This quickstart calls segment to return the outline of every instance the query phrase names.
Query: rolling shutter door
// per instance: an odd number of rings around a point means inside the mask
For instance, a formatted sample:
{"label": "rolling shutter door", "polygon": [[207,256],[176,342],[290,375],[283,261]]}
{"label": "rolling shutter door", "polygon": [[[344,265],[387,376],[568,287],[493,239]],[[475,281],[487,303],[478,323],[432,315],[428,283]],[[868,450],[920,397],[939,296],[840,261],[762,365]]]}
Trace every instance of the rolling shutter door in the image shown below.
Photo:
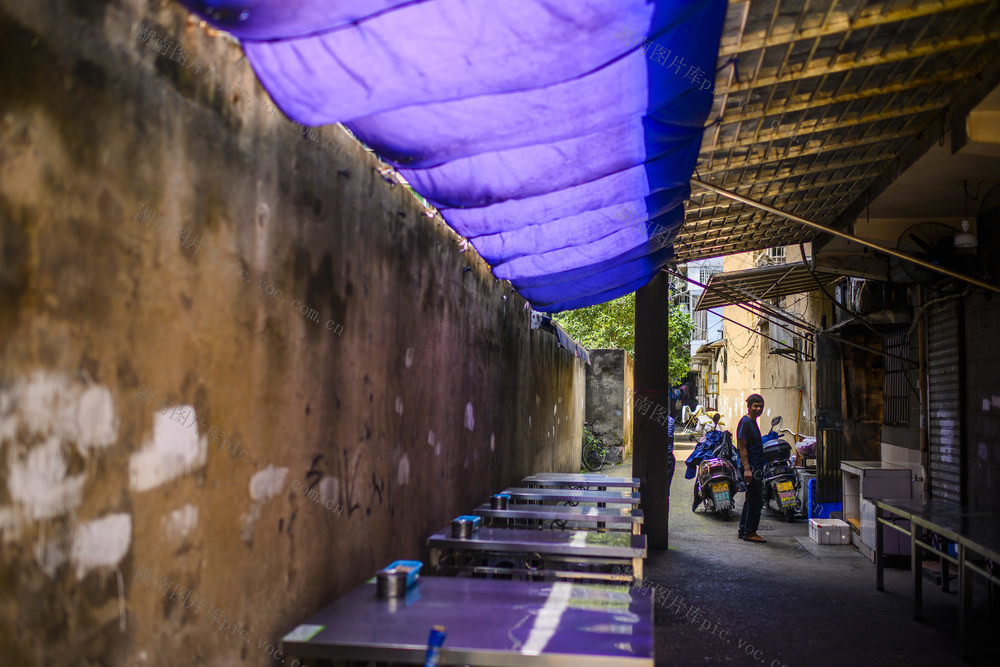
{"label": "rolling shutter door", "polygon": [[930,497],[957,503],[961,502],[961,429],[960,410],[958,321],[955,301],[950,300],[928,308],[928,383],[929,405]]}

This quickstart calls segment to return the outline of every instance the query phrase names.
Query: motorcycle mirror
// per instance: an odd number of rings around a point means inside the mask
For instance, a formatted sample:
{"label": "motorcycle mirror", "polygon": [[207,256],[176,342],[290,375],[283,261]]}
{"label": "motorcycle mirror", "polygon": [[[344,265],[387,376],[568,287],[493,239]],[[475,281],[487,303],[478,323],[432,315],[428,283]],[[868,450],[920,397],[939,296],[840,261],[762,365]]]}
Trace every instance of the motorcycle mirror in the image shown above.
{"label": "motorcycle mirror", "polygon": [[780,424],[782,420],[781,416],[776,416],[776,417],[772,419],[771,424],[772,428]]}

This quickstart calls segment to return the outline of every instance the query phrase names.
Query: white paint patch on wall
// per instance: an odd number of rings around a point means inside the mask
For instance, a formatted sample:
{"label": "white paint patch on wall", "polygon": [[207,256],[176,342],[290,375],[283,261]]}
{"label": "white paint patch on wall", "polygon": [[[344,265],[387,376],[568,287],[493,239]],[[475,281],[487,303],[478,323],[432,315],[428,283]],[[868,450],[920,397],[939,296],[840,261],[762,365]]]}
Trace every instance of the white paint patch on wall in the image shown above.
{"label": "white paint patch on wall", "polygon": [[[207,438],[198,436],[197,425],[192,428],[183,426],[158,412],[154,412],[153,433],[152,438],[146,442],[143,448],[131,456],[129,464],[130,487],[139,492],[150,490],[205,465],[207,458]],[[194,414],[193,406],[178,406],[179,409],[187,408]]]}
{"label": "white paint patch on wall", "polygon": [[81,395],[78,402],[75,422],[78,428],[76,440],[78,449],[85,458],[91,449],[106,449],[117,441],[119,424],[112,394],[108,389],[98,386],[90,386]]}
{"label": "white paint patch on wall", "polygon": [[29,380],[17,383],[12,391],[15,404],[14,408],[19,415],[21,424],[31,434],[49,434],[55,432],[61,435],[62,431],[76,414],[75,407],[76,392],[72,391],[69,379],[60,375],[43,372],[35,372]]}
{"label": "white paint patch on wall", "polygon": [[169,540],[177,542],[186,538],[197,525],[199,516],[199,511],[196,506],[189,504],[185,504],[184,506],[167,514],[162,520],[163,528],[164,532]]}
{"label": "white paint patch on wall", "polygon": [[261,507],[264,502],[275,497],[284,491],[289,468],[285,467],[277,468],[270,465],[265,469],[254,474],[248,485],[248,492],[253,502],[248,512],[240,516],[241,525],[240,538],[250,545],[253,540],[256,525],[261,515]]}
{"label": "white paint patch on wall", "polygon": [[411,347],[406,349],[405,356],[405,367],[408,368],[412,367],[414,356],[414,348]]}
{"label": "white paint patch on wall", "polygon": [[8,463],[9,470],[8,487],[11,496],[30,520],[48,519],[78,507],[81,502],[85,474],[67,477],[67,467],[61,449],[61,441],[53,435],[42,445],[31,450],[23,460],[17,454],[13,446],[9,448]]}
{"label": "white paint patch on wall", "polygon": [[[113,398],[109,390],[97,385],[85,386],[65,375],[40,371],[25,379],[17,380],[0,393],[0,450],[7,449],[8,476],[6,484],[15,506],[3,510],[6,518],[0,525],[7,538],[20,526],[20,517],[13,519],[20,511],[27,520],[49,519],[80,506],[85,475],[68,477],[63,446],[75,444],[82,456],[87,457],[93,449],[104,449],[117,442],[119,425]],[[29,450],[23,444],[26,440],[33,441],[40,439],[44,443]]]}
{"label": "white paint patch on wall", "polygon": [[398,415],[403,416],[404,407],[402,398],[397,396],[395,400],[395,411]]}
{"label": "white paint patch on wall", "polygon": [[20,535],[21,522],[20,519],[20,513],[9,507],[0,507],[0,536],[5,542],[17,539]]}
{"label": "white paint patch on wall", "polygon": [[338,502],[339,492],[339,481],[336,477],[328,476],[322,479],[318,486],[321,503],[325,505],[331,501]]}
{"label": "white paint patch on wall", "polygon": [[62,374],[36,372],[27,379],[18,380],[6,392],[0,392],[0,440],[13,439],[20,429],[30,435],[55,436],[64,441],[75,441],[85,457],[91,448],[105,448],[117,441],[119,424],[112,395],[108,389],[97,385],[85,386]]}
{"label": "white paint patch on wall", "polygon": [[465,426],[470,432],[474,430],[475,425],[473,404],[468,401],[465,410]]}
{"label": "white paint patch on wall", "polygon": [[410,466],[408,456],[404,453],[399,462],[397,470],[397,485],[405,485],[409,482]]}
{"label": "white paint patch on wall", "polygon": [[68,561],[68,555],[62,540],[39,540],[35,545],[35,554],[36,560],[39,566],[46,574],[49,578],[53,578],[61,567]]}
{"label": "white paint patch on wall", "polygon": [[491,432],[490,441],[490,448],[491,452],[495,451],[495,434]]}
{"label": "white paint patch on wall", "polygon": [[429,430],[428,435],[428,437],[427,441],[429,445],[433,447],[435,444],[435,435],[433,430]]}
{"label": "white paint patch on wall", "polygon": [[132,520],[130,514],[118,513],[78,525],[75,531],[71,552],[71,558],[76,567],[77,578],[82,579],[89,570],[97,568],[115,568],[128,551],[132,536]]}
{"label": "white paint patch on wall", "polygon": [[262,502],[275,497],[283,491],[289,470],[287,467],[275,468],[270,465],[267,468],[253,475],[249,483],[249,494],[252,500],[256,502]]}

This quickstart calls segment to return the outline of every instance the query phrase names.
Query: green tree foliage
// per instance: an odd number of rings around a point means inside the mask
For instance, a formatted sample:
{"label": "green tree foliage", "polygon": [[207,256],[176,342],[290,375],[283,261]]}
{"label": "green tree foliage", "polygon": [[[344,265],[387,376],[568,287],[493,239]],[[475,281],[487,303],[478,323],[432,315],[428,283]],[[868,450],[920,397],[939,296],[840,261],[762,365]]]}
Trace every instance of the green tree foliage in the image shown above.
{"label": "green tree foliage", "polygon": [[[621,348],[634,356],[635,304],[635,295],[632,293],[609,302],[581,309],[559,313],[554,318],[578,342],[588,348]],[[670,382],[672,386],[682,383],[690,369],[690,341],[694,326],[690,316],[681,311],[679,306],[671,305],[669,315],[669,366]]]}
{"label": "green tree foliage", "polygon": [[680,306],[672,305],[670,309],[669,320],[669,344],[670,348],[669,361],[669,372],[671,387],[683,382],[690,371],[690,349],[691,337],[695,327],[692,318],[681,310]]}

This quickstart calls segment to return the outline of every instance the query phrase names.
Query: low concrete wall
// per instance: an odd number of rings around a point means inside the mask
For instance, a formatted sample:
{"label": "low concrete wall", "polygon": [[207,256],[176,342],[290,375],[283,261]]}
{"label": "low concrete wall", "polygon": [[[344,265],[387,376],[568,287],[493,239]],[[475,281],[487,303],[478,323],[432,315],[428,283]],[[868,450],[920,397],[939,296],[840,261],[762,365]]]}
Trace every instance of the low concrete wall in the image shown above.
{"label": "low concrete wall", "polygon": [[604,444],[611,452],[608,459],[618,461],[632,452],[632,431],[633,359],[623,349],[595,349],[590,352],[591,364],[587,369],[586,417],[595,433],[602,436]]}
{"label": "low concrete wall", "polygon": [[531,331],[525,307],[440,220],[430,219],[407,190],[381,177],[378,163],[344,132],[331,127],[306,135],[275,112],[234,43],[203,30],[176,3],[0,1],[0,343],[0,647],[5,665],[266,665],[283,633],[394,558],[425,557],[425,537],[527,473],[579,470],[585,365],[544,333]]}

